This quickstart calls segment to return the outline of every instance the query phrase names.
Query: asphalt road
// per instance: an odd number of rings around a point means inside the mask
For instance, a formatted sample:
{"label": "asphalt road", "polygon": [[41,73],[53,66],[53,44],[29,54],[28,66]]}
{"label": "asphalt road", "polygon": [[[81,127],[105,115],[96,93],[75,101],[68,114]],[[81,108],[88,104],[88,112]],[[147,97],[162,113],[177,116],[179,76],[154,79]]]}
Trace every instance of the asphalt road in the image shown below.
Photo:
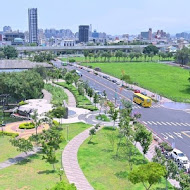
{"label": "asphalt road", "polygon": [[[151,108],[145,108],[138,106],[140,105],[133,104],[133,112],[137,112],[142,114],[140,121],[155,133],[163,139],[171,144],[175,145],[175,147],[179,149],[185,153],[190,160],[190,114],[182,110],[178,110],[170,109],[163,107],[163,105],[154,103]],[[91,87],[102,92],[105,90],[107,94],[107,98],[115,102],[115,97],[117,97],[117,104],[120,105],[121,99],[132,100],[133,96],[133,92],[129,90],[123,89],[116,84],[103,78],[102,76],[97,76],[92,73],[85,71],[87,70],[77,68],[73,66],[67,66],[66,68],[69,70],[76,69],[80,71],[83,75],[81,79],[88,82]],[[59,68],[62,67],[60,62],[54,62],[54,65]]]}

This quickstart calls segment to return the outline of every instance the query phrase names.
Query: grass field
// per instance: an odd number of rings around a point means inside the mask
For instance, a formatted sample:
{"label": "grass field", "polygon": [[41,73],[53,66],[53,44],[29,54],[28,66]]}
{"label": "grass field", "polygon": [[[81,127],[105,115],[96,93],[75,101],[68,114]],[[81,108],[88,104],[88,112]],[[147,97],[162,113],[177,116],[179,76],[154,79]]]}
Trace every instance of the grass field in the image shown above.
{"label": "grass field", "polygon": [[[94,58],[93,57],[90,59],[89,60],[88,56],[86,60],[85,57],[68,57],[68,61],[69,59],[73,59],[77,62],[93,62],[95,61]],[[174,59],[175,58],[170,58],[163,60],[158,58],[160,57],[157,55],[155,55],[152,59],[153,62],[156,62],[160,60],[161,61],[173,61]],[[115,62],[117,60],[116,57],[111,57],[110,62]],[[139,62],[145,61],[144,57],[143,56],[141,57],[137,60]],[[99,56],[96,61],[101,62],[105,59],[104,58],[100,58]],[[65,62],[66,60],[67,62],[67,58],[61,58],[61,60]],[[146,61],[151,61],[151,59],[147,57]],[[126,58],[125,61],[130,61],[130,58]],[[123,61],[123,58],[120,58],[120,61]],[[135,60],[137,59],[133,59],[133,61],[137,61]]]}
{"label": "grass field", "polygon": [[[42,156],[41,154],[37,154],[31,157],[30,157],[28,161],[24,161],[19,164],[13,165],[7,168],[0,170],[0,189],[12,189],[33,190],[44,190],[50,188],[56,184],[59,180],[59,177],[57,173],[52,171],[52,165],[49,164],[42,160]],[[60,131],[65,138],[66,140],[67,133],[66,126],[69,126],[69,140],[70,140],[78,134],[91,126],[83,123],[77,123],[75,124],[69,124],[61,126],[64,130]],[[58,151],[57,149],[56,155],[59,161],[56,165],[55,164],[56,169],[60,169],[62,167],[61,164],[61,155],[63,150],[67,143],[66,141],[65,141],[61,143],[61,147]],[[63,180],[67,182],[66,176],[63,176]]]}
{"label": "grass field", "polygon": [[1,136],[0,134],[0,162],[3,162],[10,158],[12,158],[20,154],[21,153],[17,151],[15,147],[13,147],[9,141],[10,139],[10,137],[6,136]]}
{"label": "grass field", "polygon": [[68,102],[68,97],[67,95],[62,88],[54,86],[53,86],[50,84],[45,84],[44,87],[46,90],[52,94],[52,98],[51,103],[54,105],[61,105],[63,104],[63,100],[67,100],[65,101]]}
{"label": "grass field", "polygon": [[[122,72],[123,72],[131,77],[132,82],[138,83],[138,85],[147,89],[153,92],[158,93],[163,96],[179,102],[186,102],[190,103],[190,84],[188,80],[189,76],[189,71],[181,68],[168,65],[159,63],[150,63],[144,62],[140,63],[133,62],[129,63],[88,63],[88,65],[101,68],[103,72],[119,78],[122,76]],[[86,62],[84,65],[86,66]]]}
{"label": "grass field", "polygon": [[[95,190],[145,190],[142,184],[138,184],[134,185],[129,181],[128,181],[127,177],[129,173],[129,165],[127,161],[126,154],[125,149],[126,151],[126,145],[120,150],[119,154],[119,158],[114,158],[116,147],[116,143],[119,141],[115,142],[115,148],[114,152],[106,136],[107,134],[114,133],[117,135],[117,131],[109,130],[105,128],[101,129],[92,140],[92,143],[88,144],[88,139],[83,143],[79,150],[78,155],[79,164],[83,171],[85,175]],[[143,155],[140,154],[137,149],[133,149],[134,156],[132,157],[133,161],[133,167],[137,167],[140,164],[144,163]],[[152,187],[151,190],[164,190],[165,184],[165,180],[163,179],[160,184],[158,184]],[[173,189],[170,185],[169,189]]]}

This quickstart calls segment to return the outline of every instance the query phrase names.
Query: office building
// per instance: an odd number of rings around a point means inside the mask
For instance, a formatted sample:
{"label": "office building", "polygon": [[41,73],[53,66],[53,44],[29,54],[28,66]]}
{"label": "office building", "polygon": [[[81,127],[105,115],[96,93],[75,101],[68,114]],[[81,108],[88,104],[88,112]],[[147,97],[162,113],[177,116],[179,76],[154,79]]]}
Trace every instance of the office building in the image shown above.
{"label": "office building", "polygon": [[152,40],[152,28],[150,28],[149,31],[145,32],[141,32],[141,36],[140,34],[141,38],[141,39],[146,40]]}
{"label": "office building", "polygon": [[79,43],[82,42],[87,43],[89,40],[89,26],[87,25],[83,25],[79,26]]}
{"label": "office building", "polygon": [[38,21],[37,12],[37,8],[30,8],[32,9],[28,9],[28,14],[29,30],[29,43],[34,43],[38,44]]}

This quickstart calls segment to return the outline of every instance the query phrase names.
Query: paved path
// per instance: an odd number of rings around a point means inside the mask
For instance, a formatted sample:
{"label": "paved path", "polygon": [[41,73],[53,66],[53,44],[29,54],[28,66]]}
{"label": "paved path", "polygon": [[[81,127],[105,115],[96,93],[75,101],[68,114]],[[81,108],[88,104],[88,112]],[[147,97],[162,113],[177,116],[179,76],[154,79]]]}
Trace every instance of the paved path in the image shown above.
{"label": "paved path", "polygon": [[47,103],[50,104],[51,102],[52,96],[53,95],[46,90],[44,89],[43,88],[42,92],[44,96],[43,99],[47,100]]}
{"label": "paved path", "polygon": [[62,162],[65,173],[69,182],[70,183],[74,183],[76,186],[78,190],[92,190],[94,189],[90,184],[84,175],[79,165],[77,157],[77,153],[80,146],[89,136],[89,130],[91,129],[88,129],[78,135],[69,142],[65,148],[62,154]]}
{"label": "paved path", "polygon": [[28,154],[22,153],[17,156],[13,158],[11,158],[4,162],[0,163],[0,170],[10,166],[18,163],[30,156],[31,156],[37,153],[40,149],[38,148],[34,148],[34,150],[27,153]]}

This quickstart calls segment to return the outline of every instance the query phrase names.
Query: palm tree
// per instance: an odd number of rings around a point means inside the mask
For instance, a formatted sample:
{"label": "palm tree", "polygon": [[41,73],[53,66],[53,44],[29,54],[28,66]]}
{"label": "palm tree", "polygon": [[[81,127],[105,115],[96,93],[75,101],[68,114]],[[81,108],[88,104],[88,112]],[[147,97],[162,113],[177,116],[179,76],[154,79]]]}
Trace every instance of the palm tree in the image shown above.
{"label": "palm tree", "polygon": [[38,127],[42,124],[42,120],[39,119],[39,115],[36,109],[33,113],[32,117],[34,125],[35,125],[36,135],[38,134]]}

